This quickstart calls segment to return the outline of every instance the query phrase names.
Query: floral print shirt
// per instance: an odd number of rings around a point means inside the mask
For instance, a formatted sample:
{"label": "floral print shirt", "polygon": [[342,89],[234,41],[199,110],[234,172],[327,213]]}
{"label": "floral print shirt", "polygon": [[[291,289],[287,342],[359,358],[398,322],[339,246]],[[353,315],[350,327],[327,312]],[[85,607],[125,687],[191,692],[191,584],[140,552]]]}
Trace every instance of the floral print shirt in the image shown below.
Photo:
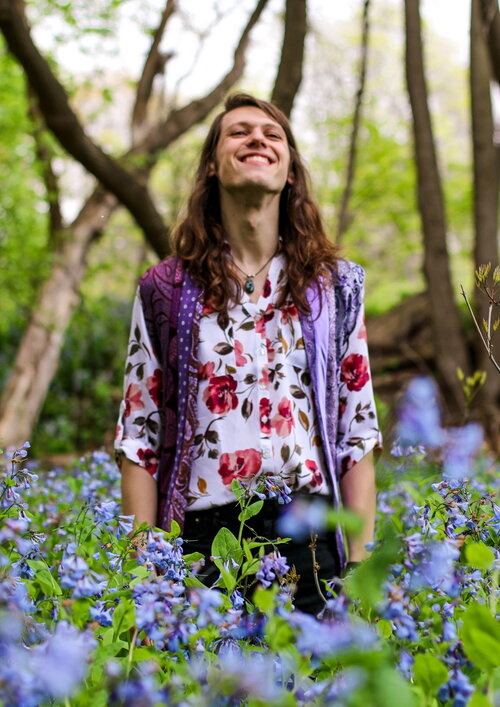
{"label": "floral print shirt", "polygon": [[[228,325],[223,329],[218,324],[216,314],[205,306],[200,322],[197,356],[199,362],[197,400],[198,419],[193,449],[188,501],[190,510],[202,509],[235,501],[230,485],[234,478],[252,478],[261,474],[280,474],[292,488],[314,493],[329,494],[329,488],[313,403],[313,395],[297,307],[289,300],[279,310],[276,306],[281,289],[286,283],[284,255],[277,255],[272,261],[263,292],[255,304],[243,293],[241,302],[230,308]],[[115,444],[116,449],[154,475],[157,471],[162,423],[158,402],[162,374],[149,339],[139,295],[134,304],[125,380],[125,394],[121,406]],[[347,470],[380,442],[369,369],[362,307],[340,368],[340,404],[337,446],[343,471]]]}

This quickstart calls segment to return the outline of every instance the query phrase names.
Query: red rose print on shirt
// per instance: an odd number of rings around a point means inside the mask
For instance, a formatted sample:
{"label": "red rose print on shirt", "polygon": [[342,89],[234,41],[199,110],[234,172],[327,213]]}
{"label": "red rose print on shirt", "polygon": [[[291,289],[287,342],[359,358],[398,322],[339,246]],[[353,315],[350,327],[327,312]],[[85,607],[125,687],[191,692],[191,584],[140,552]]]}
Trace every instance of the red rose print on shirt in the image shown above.
{"label": "red rose print on shirt", "polygon": [[145,449],[139,449],[137,454],[142,463],[143,462],[142,466],[152,475],[155,475],[158,465],[158,460],[157,456],[153,450],[149,448]]}
{"label": "red rose print on shirt", "polygon": [[265,282],[263,290],[262,295],[264,298],[268,298],[270,296],[271,292],[271,283],[269,279],[267,278]]}
{"label": "red rose print on shirt", "polygon": [[243,354],[244,348],[243,350],[243,345],[240,341],[236,340],[234,341],[235,361],[237,367],[245,366],[247,363],[247,358]]}
{"label": "red rose print on shirt", "polygon": [[368,382],[370,378],[368,370],[368,359],[360,354],[353,353],[344,359],[341,365],[341,381],[346,383],[347,387],[350,391],[358,391],[362,389],[364,385]]}
{"label": "red rose print on shirt", "polygon": [[144,408],[144,403],[142,399],[141,392],[141,388],[138,384],[134,383],[130,383],[126,390],[125,397],[125,416],[128,417],[133,410],[139,410]]}
{"label": "red rose print on shirt", "polygon": [[265,434],[271,434],[271,423],[270,416],[272,407],[270,401],[266,398],[262,398],[259,403],[260,423],[261,432]]}
{"label": "red rose print on shirt", "polygon": [[312,472],[311,479],[309,483],[311,487],[316,487],[321,485],[323,481],[323,477],[322,473],[318,469],[317,464],[312,460],[305,460],[305,466]]}
{"label": "red rose print on shirt", "polygon": [[224,484],[224,485],[230,485],[233,479],[253,478],[260,470],[262,461],[260,452],[255,449],[246,449],[244,450],[238,450],[232,453],[224,453],[220,455],[218,472]]}
{"label": "red rose print on shirt", "polygon": [[294,303],[290,302],[281,308],[281,319],[283,324],[290,320],[294,320],[298,319],[298,309]]}
{"label": "red rose print on shirt", "polygon": [[211,361],[204,364],[200,364],[198,370],[198,380],[207,380],[212,377],[215,370],[215,363]]}
{"label": "red rose print on shirt", "polygon": [[146,379],[146,384],[149,394],[155,405],[159,406],[159,396],[161,389],[163,379],[163,375],[161,369],[155,369],[154,374]]}
{"label": "red rose print on shirt", "polygon": [[256,333],[260,333],[261,335],[265,335],[265,323],[273,319],[274,315],[274,308],[272,304],[268,304],[267,309],[262,313],[256,316],[255,321],[255,329]]}
{"label": "red rose print on shirt", "polygon": [[238,403],[237,397],[234,393],[237,386],[236,380],[229,374],[224,376],[219,376],[211,377],[208,385],[204,392],[202,397],[208,408],[213,414],[224,414],[237,407]]}
{"label": "red rose print on shirt", "polygon": [[278,405],[278,412],[271,420],[271,425],[275,430],[277,435],[281,437],[285,437],[289,435],[295,424],[293,416],[292,403],[285,397],[283,397]]}
{"label": "red rose print on shirt", "polygon": [[358,339],[361,339],[366,340],[367,338],[365,320],[363,319],[359,330],[357,336]]}

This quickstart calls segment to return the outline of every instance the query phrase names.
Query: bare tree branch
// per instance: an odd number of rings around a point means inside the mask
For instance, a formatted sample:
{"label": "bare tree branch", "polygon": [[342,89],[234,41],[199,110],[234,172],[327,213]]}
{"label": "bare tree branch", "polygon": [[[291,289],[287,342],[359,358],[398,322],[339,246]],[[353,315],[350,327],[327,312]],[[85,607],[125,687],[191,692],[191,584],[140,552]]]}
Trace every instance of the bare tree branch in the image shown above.
{"label": "bare tree branch", "polygon": [[307,0],[286,0],[286,6],[283,42],[280,62],[271,97],[272,101],[277,104],[286,115],[290,116],[295,98],[302,80],[302,74],[305,38],[307,33]]}
{"label": "bare tree branch", "polygon": [[365,88],[368,58],[369,40],[369,18],[370,0],[364,0],[362,22],[361,55],[359,75],[359,83],[355,101],[355,106],[351,130],[348,161],[346,171],[345,184],[342,196],[337,225],[336,242],[340,243],[345,232],[348,226],[348,208],[353,185],[356,164],[358,137],[361,120],[362,107]]}
{"label": "bare tree branch", "polygon": [[175,0],[168,0],[161,17],[159,25],[154,34],[152,43],[144,64],[142,74],[137,84],[136,97],[132,115],[132,130],[133,142],[138,142],[140,138],[139,133],[145,129],[148,105],[150,99],[155,76],[163,72],[167,61],[174,56],[173,52],[165,53],[162,54],[159,50],[159,46],[163,37],[168,21],[176,9],[176,4]]}
{"label": "bare tree branch", "polygon": [[269,0],[259,0],[244,29],[234,53],[233,65],[228,72],[214,88],[203,98],[195,99],[182,108],[173,110],[169,115],[152,129],[142,144],[137,145],[133,152],[146,152],[153,154],[166,147],[185,131],[187,125],[192,125],[204,119],[217,105],[223,98],[225,94],[242,75],[245,64],[245,54],[249,39],[249,34],[259,19]]}
{"label": "bare tree branch", "polygon": [[154,248],[160,250],[167,236],[166,229],[146,186],[130,175],[118,162],[108,155],[87,136],[76,115],[69,104],[66,93],[45,59],[40,53],[32,40],[29,29],[15,0],[0,0],[0,29],[4,35],[9,49],[23,67],[30,83],[38,98],[40,108],[47,126],[57,138],[63,147],[90,172],[126,206]]}

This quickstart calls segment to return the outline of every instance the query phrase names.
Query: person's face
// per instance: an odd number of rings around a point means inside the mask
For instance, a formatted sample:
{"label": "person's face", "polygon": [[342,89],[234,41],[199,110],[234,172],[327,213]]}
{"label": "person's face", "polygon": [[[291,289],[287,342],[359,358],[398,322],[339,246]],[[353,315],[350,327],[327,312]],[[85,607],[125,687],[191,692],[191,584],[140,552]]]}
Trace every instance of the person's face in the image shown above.
{"label": "person's face", "polygon": [[211,165],[211,174],[217,176],[220,188],[230,192],[245,190],[279,194],[292,178],[290,174],[290,153],[286,134],[282,127],[263,111],[253,106],[246,106],[233,109],[222,118],[220,134],[215,153],[215,163]]}

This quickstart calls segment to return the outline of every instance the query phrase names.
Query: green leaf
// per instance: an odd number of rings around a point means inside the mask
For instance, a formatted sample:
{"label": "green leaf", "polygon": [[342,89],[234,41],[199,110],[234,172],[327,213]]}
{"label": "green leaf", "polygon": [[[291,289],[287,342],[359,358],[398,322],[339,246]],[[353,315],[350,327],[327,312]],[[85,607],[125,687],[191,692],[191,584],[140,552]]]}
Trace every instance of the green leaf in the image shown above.
{"label": "green leaf", "polygon": [[489,671],[500,665],[500,625],[486,606],[475,603],[467,609],[463,617],[463,622],[460,631],[460,635],[466,655],[477,667]]}
{"label": "green leaf", "polygon": [[265,613],[272,610],[274,606],[274,599],[277,592],[277,587],[271,587],[270,589],[266,589],[261,586],[258,586],[255,591],[253,595],[252,600],[255,606],[263,612]]}
{"label": "green leaf", "polygon": [[380,707],[415,707],[415,701],[410,688],[407,682],[403,678],[394,668],[380,666],[372,675],[373,683],[371,687],[370,699],[365,704]]}
{"label": "green leaf", "polygon": [[390,621],[386,619],[382,619],[377,622],[376,626],[378,631],[382,637],[382,638],[387,639],[391,637],[393,633],[392,625]]}
{"label": "green leaf", "polygon": [[[281,617],[275,615],[270,617],[266,627],[266,638],[268,639],[270,647],[272,651],[277,651],[288,648],[295,638],[293,630],[287,621],[282,617]],[[274,603],[274,596],[273,598],[273,605]]]}
{"label": "green leaf", "polygon": [[241,557],[242,551],[237,539],[233,533],[228,529],[222,526],[219,530],[213,540],[211,550],[212,556],[217,557],[221,557],[224,561],[232,557],[236,560],[236,556]]}
{"label": "green leaf", "polygon": [[495,556],[492,550],[484,542],[475,542],[466,544],[465,549],[465,556],[467,564],[478,569],[482,569],[485,570],[490,568],[495,560]]}
{"label": "green leaf", "polygon": [[35,571],[35,575],[33,579],[34,583],[37,583],[44,593],[48,596],[54,596],[52,595],[60,596],[62,592],[61,588],[44,563],[36,560],[27,560],[27,564]]}
{"label": "green leaf", "polygon": [[382,597],[382,585],[386,580],[388,566],[397,561],[400,543],[391,525],[387,523],[382,534],[382,539],[369,558],[361,563],[357,568],[348,575],[345,581],[345,585],[348,595],[355,599],[359,599],[366,608],[374,606]]}
{"label": "green leaf", "polygon": [[422,688],[427,697],[431,697],[435,696],[438,690],[448,679],[448,671],[444,664],[436,657],[428,653],[424,654],[419,654],[415,657],[414,668],[414,682]]}
{"label": "green leaf", "polygon": [[475,692],[471,697],[468,703],[467,702],[467,707],[493,707],[492,702],[484,695],[480,692]]}
{"label": "green leaf", "polygon": [[260,500],[251,504],[240,512],[238,516],[238,520],[244,522],[253,517],[257,515],[261,511],[264,501]]}
{"label": "green leaf", "polygon": [[241,485],[238,479],[233,479],[231,483],[231,488],[233,493],[239,502],[239,500],[241,500],[243,493],[243,489],[242,491]]}
{"label": "green leaf", "polygon": [[332,530],[338,526],[342,526],[345,531],[356,534],[361,531],[363,523],[361,516],[349,510],[341,508],[342,509],[328,509],[327,514],[327,525],[330,530]]}
{"label": "green leaf", "polygon": [[177,521],[173,520],[171,522],[170,532],[169,535],[175,538],[180,536],[181,534],[181,530],[180,526]]}
{"label": "green leaf", "polygon": [[113,616],[113,621],[114,637],[117,639],[123,633],[131,628],[135,625],[135,617],[132,602],[127,599],[123,599],[115,610]]}

